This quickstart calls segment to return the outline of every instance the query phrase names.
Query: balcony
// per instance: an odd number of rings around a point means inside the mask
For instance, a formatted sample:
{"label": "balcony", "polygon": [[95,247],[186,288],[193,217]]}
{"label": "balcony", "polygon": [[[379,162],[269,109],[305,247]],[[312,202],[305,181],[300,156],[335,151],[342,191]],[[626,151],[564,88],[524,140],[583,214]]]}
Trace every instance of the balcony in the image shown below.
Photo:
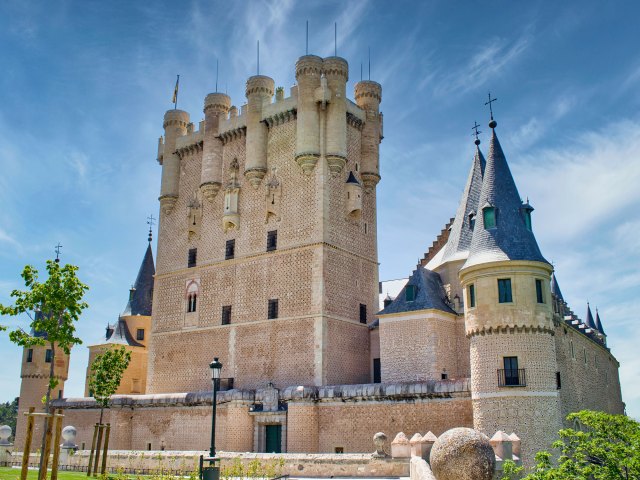
{"label": "balcony", "polygon": [[526,386],[526,378],[525,369],[497,369],[498,377],[498,387],[522,387]]}

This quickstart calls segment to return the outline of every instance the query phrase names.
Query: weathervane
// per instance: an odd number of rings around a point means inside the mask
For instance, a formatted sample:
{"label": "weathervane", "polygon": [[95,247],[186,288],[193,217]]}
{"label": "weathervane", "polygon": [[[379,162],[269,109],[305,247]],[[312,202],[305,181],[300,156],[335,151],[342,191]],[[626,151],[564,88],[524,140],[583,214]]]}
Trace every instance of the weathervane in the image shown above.
{"label": "weathervane", "polygon": [[148,240],[150,244],[152,240],[152,228],[154,224],[155,226],[155,219],[152,214],[148,217],[147,218],[147,222],[146,222],[149,226]]}
{"label": "weathervane", "polygon": [[490,109],[490,120],[489,127],[493,129],[497,126],[497,122],[495,121],[493,117],[492,104],[493,102],[497,101],[497,98],[491,98],[491,95],[489,91],[488,96],[488,102],[485,102],[485,105],[488,105]]}
{"label": "weathervane", "polygon": [[476,123],[478,122],[476,121],[474,121],[474,125],[471,129],[475,131],[473,132],[475,133],[471,134],[475,136],[475,144],[478,145],[481,143],[478,137],[479,134],[482,133],[482,132],[478,130],[478,129],[480,125]]}
{"label": "weathervane", "polygon": [[55,247],[56,258],[54,262],[59,263],[60,261],[59,257],[62,246],[59,241],[58,243]]}

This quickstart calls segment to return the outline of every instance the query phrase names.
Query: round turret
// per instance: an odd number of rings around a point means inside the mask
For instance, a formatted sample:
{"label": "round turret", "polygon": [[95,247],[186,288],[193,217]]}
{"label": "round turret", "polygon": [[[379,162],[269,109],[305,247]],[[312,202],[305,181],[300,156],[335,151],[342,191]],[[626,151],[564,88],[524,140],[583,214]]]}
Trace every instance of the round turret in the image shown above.
{"label": "round turret", "polygon": [[305,174],[310,174],[314,169],[320,156],[319,115],[316,99],[316,91],[320,86],[320,82],[323,66],[323,58],[313,55],[307,55],[299,58],[296,64],[296,79],[298,83],[296,150],[296,161]]}
{"label": "round turret", "polygon": [[222,184],[222,143],[217,136],[219,132],[219,127],[220,119],[225,117],[231,106],[231,100],[229,96],[224,93],[209,93],[205,99],[204,109],[205,117],[205,128],[203,144],[203,152],[201,172],[201,182],[200,187],[202,194],[207,200],[212,201],[220,189]]}
{"label": "round turret", "polygon": [[257,75],[249,78],[246,83],[247,111],[246,152],[246,159],[244,175],[254,188],[257,188],[267,172],[267,141],[268,129],[264,122],[262,122],[262,111],[264,106],[270,103],[274,93],[275,84],[273,79],[269,77],[261,75]]}
{"label": "round turret", "polygon": [[381,99],[382,88],[380,84],[374,81],[367,80],[358,82],[355,87],[355,99],[358,106],[364,110],[366,119],[363,127],[361,152],[362,166],[361,178],[366,192],[372,192],[377,184],[380,180],[379,167],[379,145],[382,138],[382,114],[378,112]]}
{"label": "round turret", "polygon": [[329,169],[334,174],[339,174],[345,166],[347,159],[346,87],[346,83],[348,79],[348,64],[345,59],[338,57],[329,57],[324,59],[323,64],[323,73],[327,80],[327,85],[330,91],[330,98],[327,110],[326,132],[326,157]]}
{"label": "round turret", "polygon": [[355,93],[354,95],[357,105],[364,110],[375,110],[377,113],[381,100],[382,88],[380,84],[374,81],[368,80],[359,81],[355,86]]}
{"label": "round turret", "polygon": [[174,109],[166,112],[164,116],[163,128],[165,129],[165,139],[162,157],[162,170],[161,193],[159,199],[162,213],[169,214],[173,209],[179,194],[179,180],[180,158],[175,154],[177,137],[185,135],[190,121],[189,113],[181,110]]}

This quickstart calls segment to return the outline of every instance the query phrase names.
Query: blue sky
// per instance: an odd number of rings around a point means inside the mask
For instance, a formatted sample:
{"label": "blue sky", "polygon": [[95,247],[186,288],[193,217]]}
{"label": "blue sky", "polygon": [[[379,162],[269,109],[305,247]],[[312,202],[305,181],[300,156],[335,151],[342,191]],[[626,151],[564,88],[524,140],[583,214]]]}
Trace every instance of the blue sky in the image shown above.
{"label": "blue sky", "polygon": [[[333,23],[338,22],[338,53],[351,63],[350,97],[362,63],[367,77],[367,50],[371,47],[371,78],[382,84],[386,135],[381,147],[381,182],[378,187],[380,279],[407,277],[445,223],[455,212],[474,150],[470,127],[478,120],[486,148],[488,113],[484,104],[489,89],[498,99],[495,105],[498,132],[521,194],[529,197],[534,208],[534,229],[544,255],[554,262],[563,294],[575,311],[584,318],[587,300],[599,308],[612,351],[620,361],[623,393],[630,415],[640,418],[640,361],[636,320],[640,311],[640,52],[638,48],[638,2],[490,2],[326,1],[222,2],[43,1],[11,0],[0,3],[0,92],[0,302],[7,302],[10,290],[20,287],[19,273],[27,262],[42,268],[59,240],[63,246],[63,261],[80,265],[80,277],[90,286],[88,310],[77,327],[86,344],[73,349],[68,395],[82,394],[88,344],[97,341],[124,306],[146,246],[147,214],[157,216],[160,169],[155,160],[164,111],[169,108],[176,73],[181,75],[179,106],[190,112],[193,121],[201,120],[204,95],[214,90],[216,59],[220,64],[220,90],[227,89],[235,105],[243,104],[245,79],[256,72],[255,42],[261,40],[261,71],[288,89],[294,82],[294,63],[305,50],[305,20],[310,22],[309,53],[333,55]],[[0,402],[18,396],[21,351],[0,334],[0,351],[4,366],[0,372]],[[14,319],[1,320],[15,326]]]}

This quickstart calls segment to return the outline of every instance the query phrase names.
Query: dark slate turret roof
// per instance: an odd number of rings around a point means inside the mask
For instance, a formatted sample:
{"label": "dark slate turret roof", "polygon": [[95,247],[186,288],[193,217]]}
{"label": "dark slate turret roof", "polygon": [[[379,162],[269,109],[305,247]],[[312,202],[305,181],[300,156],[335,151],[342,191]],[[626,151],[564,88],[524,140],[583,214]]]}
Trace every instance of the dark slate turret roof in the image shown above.
{"label": "dark slate turret roof", "polygon": [[597,308],[596,309],[596,317],[595,322],[596,328],[602,335],[606,335],[603,329],[602,325]]}
{"label": "dark slate turret roof", "polygon": [[585,325],[589,328],[596,330],[596,325],[593,318],[589,303],[588,304],[587,313],[586,318]]}
{"label": "dark slate turret roof", "polygon": [[133,294],[131,294],[128,302],[122,314],[123,316],[136,315],[150,316],[152,311],[152,303],[155,269],[152,251],[150,242],[149,243],[137,276],[134,286]]}
{"label": "dark slate turret roof", "polygon": [[[437,273],[420,266],[412,274],[404,288],[388,306],[377,314],[382,315],[430,309],[440,310],[448,313],[457,314],[449,305],[441,278]],[[417,288],[415,300],[411,301],[406,300],[406,288],[411,285]]]}
{"label": "dark slate turret roof", "polygon": [[[528,260],[548,263],[541,253],[532,231],[527,228],[524,221],[521,199],[504,154],[494,129],[490,141],[488,156],[479,203],[475,226],[471,243],[469,256],[463,267],[464,268],[479,264],[496,261],[515,260]],[[482,210],[487,204],[496,208],[496,228],[485,229]]]}
{"label": "dark slate turret roof", "polygon": [[118,320],[116,324],[107,328],[107,334],[111,333],[106,339],[106,343],[112,344],[127,345],[141,347],[145,346],[144,345],[136,341],[131,334],[126,323],[122,318],[118,318]]}
{"label": "dark slate turret roof", "polygon": [[447,242],[442,259],[442,263],[468,253],[473,233],[471,222],[470,214],[476,215],[477,209],[482,187],[482,182],[486,164],[485,159],[477,145],[475,154],[468,178]]}
{"label": "dark slate turret roof", "polygon": [[351,183],[359,185],[359,183],[357,179],[355,177],[352,171],[350,171],[349,174],[348,178],[346,181],[346,183]]}
{"label": "dark slate turret roof", "polygon": [[564,301],[564,299],[557,281],[555,274],[555,272],[553,272],[551,276],[551,293],[554,295],[559,299]]}

